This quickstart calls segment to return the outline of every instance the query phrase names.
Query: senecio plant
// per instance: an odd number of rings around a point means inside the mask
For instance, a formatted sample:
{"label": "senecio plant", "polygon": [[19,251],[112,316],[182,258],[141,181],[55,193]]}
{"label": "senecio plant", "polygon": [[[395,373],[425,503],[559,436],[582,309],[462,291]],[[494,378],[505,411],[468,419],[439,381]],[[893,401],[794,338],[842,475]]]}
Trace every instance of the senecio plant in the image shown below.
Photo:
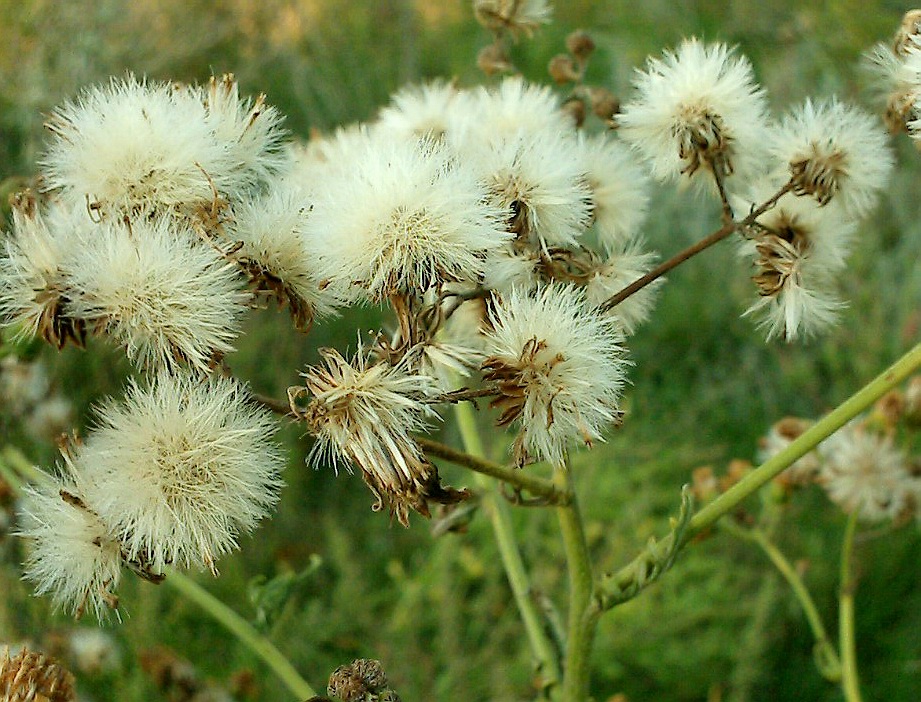
{"label": "senecio plant", "polygon": [[[766,438],[763,466],[733,467],[724,480],[699,470],[669,533],[617,573],[598,573],[590,561],[568,458],[575,446],[590,448],[625,420],[621,396],[631,368],[628,338],[650,316],[664,272],[730,236],[752,281],[749,315],[768,338],[792,342],[827,330],[845,304],[835,290],[862,221],[872,210],[894,163],[879,119],[839,100],[808,101],[775,119],[749,62],[731,47],[691,39],[649,61],[635,76],[633,94],[621,104],[606,90],[583,81],[593,40],[577,31],[549,69],[566,96],[517,76],[506,45],[533,32],[551,13],[543,1],[476,0],[476,16],[495,38],[478,57],[489,86],[467,88],[439,81],[402,89],[375,119],[302,144],[287,140],[280,115],[263,97],[242,98],[231,75],[200,86],[156,82],[128,75],[88,89],[51,112],[38,185],[14,198],[12,227],[0,258],[0,311],[7,326],[23,337],[40,337],[58,348],[100,335],[121,346],[138,371],[121,398],[103,402],[86,437],[69,436],[53,473],[37,471],[24,489],[18,532],[29,544],[24,576],[63,610],[103,618],[118,611],[118,584],[128,571],[156,584],[164,580],[199,602],[267,660],[301,700],[316,694],[277,651],[179,571],[191,568],[218,574],[217,561],[271,512],[282,486],[283,453],[272,435],[281,414],[313,436],[312,466],[360,472],[372,495],[372,508],[404,526],[437,510],[444,520],[476,496],[494,531],[534,657],[538,697],[578,702],[589,697],[589,659],[596,623],[606,611],[636,595],[668,569],[682,547],[779,474],[786,486],[818,481],[848,514],[839,643],[834,646],[794,569],[770,542],[768,530],[722,518],[727,530],[761,544],[794,587],[816,633],[821,673],[858,701],[850,546],[857,522],[913,521],[921,501],[921,484],[910,451],[921,408],[917,378],[905,393],[889,397],[885,423],[862,413],[920,366],[920,347],[819,422],[785,419]],[[313,322],[364,304],[390,308],[390,325],[374,333],[360,332],[352,350],[324,349],[283,401],[254,396],[225,364],[249,309],[267,299],[289,309],[294,329],[307,334]],[[570,579],[564,640],[556,645],[529,594],[528,576],[507,515],[518,504],[547,506],[558,516]],[[721,223],[711,236],[660,264],[641,237],[649,179],[698,189],[721,206]],[[917,139],[921,133],[921,12],[912,12],[892,45],[878,48],[872,58],[888,88],[887,123]],[[343,700],[397,699],[377,661],[364,660],[336,670],[327,693]],[[510,433],[508,461],[492,462],[483,453],[477,420],[485,417]],[[482,473],[469,489],[444,485],[434,458]],[[452,449],[430,436],[453,411],[465,446]],[[14,699],[39,699],[15,687],[19,668],[7,654],[2,677]]]}

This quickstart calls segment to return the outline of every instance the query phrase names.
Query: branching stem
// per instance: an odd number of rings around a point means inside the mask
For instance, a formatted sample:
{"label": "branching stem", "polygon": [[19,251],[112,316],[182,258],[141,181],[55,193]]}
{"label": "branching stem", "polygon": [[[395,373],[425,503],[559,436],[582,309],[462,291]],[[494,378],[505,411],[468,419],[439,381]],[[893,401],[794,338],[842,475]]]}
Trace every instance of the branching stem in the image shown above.
{"label": "branching stem", "polygon": [[856,651],[855,613],[854,606],[856,583],[853,561],[853,551],[857,522],[857,514],[856,509],[848,518],[842,546],[839,605],[839,642],[842,665],[842,688],[846,702],[861,702]]}
{"label": "branching stem", "polygon": [[[482,476],[479,483],[484,487],[483,504],[491,522],[504,568],[525,627],[529,642],[538,664],[543,686],[551,691],[552,696],[560,681],[560,670],[554,646],[546,631],[538,608],[532,596],[530,582],[515,536],[509,508],[504,499],[486,477]],[[473,408],[468,404],[462,403],[455,406],[455,413],[462,440],[467,453],[477,458],[483,458],[485,451],[477,427]]]}
{"label": "branching stem", "polygon": [[223,626],[251,651],[264,661],[275,674],[279,677],[295,698],[301,702],[315,696],[316,693],[272,642],[262,635],[237,613],[190,578],[177,571],[171,571],[164,582],[170,585],[183,596],[197,604],[209,614],[215,621]]}
{"label": "branching stem", "polygon": [[600,311],[608,311],[615,307],[626,299],[663,275],[692,257],[726,238],[734,232],[749,226],[760,216],[773,207],[782,196],[791,191],[793,187],[792,183],[788,182],[780,190],[754,210],[746,217],[740,221],[730,221],[709,235],[665,261],[655,268],[611,297],[599,306]]}
{"label": "branching stem", "polygon": [[569,501],[570,495],[566,490],[559,487],[551,481],[533,475],[523,470],[512,468],[460,451],[441,443],[422,437],[415,437],[416,442],[426,455],[443,459],[460,466],[505,482],[517,489],[524,490],[543,498],[550,504],[562,504]]}
{"label": "branching stem", "polygon": [[[921,366],[921,342],[878,376],[807,430],[784,449],[742,479],[731,488],[698,511],[691,520],[679,546],[684,547],[693,536],[708,528],[722,517],[731,512],[743,501],[849,421],[867,409],[887,392],[906,379]],[[649,560],[648,550],[638,555],[632,563],[616,572],[604,576],[601,582],[601,596],[608,592],[617,593],[629,588],[637,568]],[[658,543],[658,549],[667,549],[673,536],[669,534]],[[618,604],[624,600],[617,600],[612,604]]]}

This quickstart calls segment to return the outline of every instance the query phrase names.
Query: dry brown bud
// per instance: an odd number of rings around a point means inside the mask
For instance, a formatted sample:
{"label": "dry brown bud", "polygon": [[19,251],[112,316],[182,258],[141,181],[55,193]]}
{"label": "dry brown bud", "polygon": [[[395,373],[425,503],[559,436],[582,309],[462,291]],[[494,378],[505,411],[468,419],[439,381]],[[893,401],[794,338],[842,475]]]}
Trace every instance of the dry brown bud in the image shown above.
{"label": "dry brown bud", "polygon": [[875,403],[874,409],[874,413],[886,426],[891,427],[899,422],[905,410],[906,401],[904,396],[899,390],[895,389],[887,393]]}
{"label": "dry brown bud", "polygon": [[716,496],[718,489],[717,481],[711,466],[702,466],[695,469],[692,473],[692,492],[696,501],[700,503],[706,503]]}
{"label": "dry brown bud", "polygon": [[477,65],[488,77],[499,73],[513,72],[514,68],[503,46],[497,43],[493,43],[484,47],[480,51],[477,57]]}
{"label": "dry brown bud", "polygon": [[11,658],[7,647],[0,657],[0,698],[5,702],[73,702],[76,698],[73,675],[61,666],[53,659],[39,652],[33,652],[24,648],[15,657]]}
{"label": "dry brown bud", "polygon": [[568,35],[566,39],[566,45],[567,49],[574,57],[580,61],[586,61],[593,52],[595,48],[595,43],[588,33],[582,30],[576,30]]}
{"label": "dry brown bud", "polygon": [[548,66],[548,70],[551,77],[557,84],[564,84],[570,82],[577,82],[581,79],[581,75],[574,62],[571,56],[564,54],[558,54],[551,59]]}
{"label": "dry brown bud", "polygon": [[897,31],[893,40],[893,51],[898,56],[904,56],[913,46],[917,46],[921,41],[921,10],[917,9],[913,9],[906,12]]}
{"label": "dry brown bud", "polygon": [[619,101],[612,92],[604,88],[594,87],[590,91],[589,96],[591,103],[593,113],[601,119],[607,121],[613,120],[614,116],[620,109],[620,105]]}
{"label": "dry brown bud", "polygon": [[372,659],[356,659],[352,664],[340,666],[333,672],[329,679],[327,693],[331,696],[336,697],[343,702],[364,702],[368,700],[399,702],[399,697],[388,686],[387,678],[380,661]]}
{"label": "dry brown bud", "polygon": [[570,115],[573,120],[575,127],[579,128],[583,125],[586,117],[586,110],[584,102],[576,97],[568,100],[561,106],[561,110],[565,113]]}
{"label": "dry brown bud", "polygon": [[724,492],[740,481],[745,475],[751,471],[752,465],[749,461],[738,459],[733,459],[729,464],[726,474],[719,479],[719,486],[720,492]]}

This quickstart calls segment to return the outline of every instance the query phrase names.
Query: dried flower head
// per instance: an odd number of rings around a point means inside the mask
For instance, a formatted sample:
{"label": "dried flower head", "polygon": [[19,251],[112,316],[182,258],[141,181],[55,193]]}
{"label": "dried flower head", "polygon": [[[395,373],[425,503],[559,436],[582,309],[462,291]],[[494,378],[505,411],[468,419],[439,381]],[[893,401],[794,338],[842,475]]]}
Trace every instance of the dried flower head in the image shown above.
{"label": "dried flower head", "polygon": [[613,319],[602,316],[586,302],[584,292],[572,286],[552,284],[532,292],[515,289],[498,302],[491,315],[491,330],[487,332],[486,359],[483,364],[484,380],[495,384],[501,395],[491,404],[500,409],[499,426],[508,426],[516,421],[521,429],[514,445],[515,462],[520,466],[537,459],[563,466],[568,442],[576,438],[588,445],[603,438],[603,430],[620,419],[619,401],[627,363],[622,345],[622,334]]}
{"label": "dried flower head", "polygon": [[103,329],[125,348],[128,356],[142,368],[177,367],[186,364],[201,371],[207,371],[215,358],[232,350],[248,297],[242,289],[243,282],[235,266],[219,257],[213,249],[195,239],[193,234],[170,218],[134,221],[130,226],[117,221],[107,221],[100,224],[94,238],[87,239],[71,258],[69,280],[73,293],[68,309],[73,316]]}
{"label": "dried flower head", "polygon": [[306,224],[308,239],[316,252],[322,277],[361,289],[367,297],[377,300],[402,292],[422,292],[441,281],[476,280],[482,273],[482,255],[508,239],[497,210],[486,203],[486,192],[471,170],[456,159],[444,145],[426,140],[401,141],[360,132],[343,145],[343,162],[330,168],[322,188],[315,191],[315,206]]}
{"label": "dried flower head", "polygon": [[303,330],[309,329],[314,318],[330,316],[343,301],[341,292],[327,281],[322,280],[316,264],[316,254],[311,249],[305,234],[306,223],[312,208],[305,193],[291,183],[281,182],[270,193],[258,199],[244,201],[234,209],[233,218],[226,235],[238,243],[233,256],[244,267],[256,289],[269,292],[282,304],[288,306],[296,327]]}
{"label": "dried flower head", "polygon": [[823,463],[818,480],[824,487],[830,499],[848,513],[857,512],[860,519],[875,522],[896,518],[913,507],[913,495],[918,493],[918,479],[909,473],[905,455],[894,446],[891,437],[876,434],[858,423],[851,423],[822,443],[819,448]]}
{"label": "dried flower head", "polygon": [[[651,252],[643,252],[638,242],[629,245],[622,250],[612,252],[592,273],[586,284],[586,298],[589,304],[598,307],[614,295],[650,271],[657,262],[658,255]],[[665,279],[659,278],[613,307],[609,312],[618,322],[625,334],[632,335],[638,326],[648,319],[654,307],[658,290]]]}
{"label": "dried flower head", "polygon": [[122,403],[111,402],[99,408],[98,427],[88,436],[81,452],[80,486],[86,499],[122,545],[126,561],[146,564],[157,573],[167,564],[204,566],[215,572],[214,560],[235,548],[238,535],[252,530],[260,519],[266,516],[278,497],[282,457],[272,438],[276,426],[271,414],[251,401],[237,381],[215,376],[204,381],[193,376],[159,373],[144,388],[132,382]]}
{"label": "dried flower head", "polygon": [[115,593],[120,578],[122,562],[121,547],[75,483],[75,466],[69,453],[65,451],[65,471],[69,474],[62,481],[49,478],[46,483],[26,489],[21,511],[20,535],[32,544],[25,566],[25,577],[35,583],[37,595],[50,594],[56,607],[64,608],[79,618],[88,609],[99,619],[103,619],[108,611],[117,609],[118,599]]}
{"label": "dried flower head", "polygon": [[[762,463],[772,458],[785,449],[813,424],[810,421],[795,417],[785,417],[772,425],[767,435],[760,439],[759,444],[758,460]],[[819,455],[814,451],[810,451],[792,464],[778,476],[785,483],[795,485],[805,485],[813,482],[820,468],[821,463]]]}
{"label": "dried flower head", "polygon": [[873,206],[893,167],[893,158],[888,148],[886,136],[875,118],[856,108],[832,101],[815,104],[808,99],[805,104],[785,116],[778,128],[772,131],[772,151],[787,173],[780,172],[777,178],[791,176],[795,194],[813,196],[822,206],[832,200],[850,214],[859,217],[867,214]]}
{"label": "dried flower head", "polygon": [[74,676],[54,659],[42,653],[23,648],[16,656],[10,657],[9,648],[4,648],[0,657],[0,697],[5,702],[75,702],[76,696]]}
{"label": "dried flower head", "polygon": [[705,45],[695,38],[683,42],[674,53],[668,51],[660,58],[649,58],[645,72],[639,73],[635,81],[637,96],[625,105],[617,118],[623,138],[632,144],[650,163],[654,177],[662,181],[689,178],[702,171],[718,169],[723,176],[734,174],[743,179],[760,171],[763,163],[762,144],[766,130],[766,101],[764,91],[755,84],[751,64],[743,57],[734,56],[732,50],[722,44]]}
{"label": "dried flower head", "polygon": [[70,341],[81,347],[85,338],[85,325],[83,320],[71,316],[67,306],[71,296],[67,274],[70,253],[78,246],[77,224],[71,209],[52,205],[48,213],[41,213],[37,198],[29,190],[17,196],[13,203],[13,234],[6,239],[0,259],[0,317],[4,323],[18,327],[20,335],[40,336],[59,349]]}
{"label": "dried flower head", "polygon": [[[308,429],[317,440],[309,459],[315,463],[358,465],[364,479],[376,497],[375,510],[380,510],[386,505],[402,524],[407,526],[410,508],[429,517],[428,501],[447,503],[461,500],[466,494],[440,486],[437,470],[426,458],[411,436],[413,432],[425,431],[436,416],[428,401],[440,393],[434,378],[409,371],[407,359],[395,366],[383,361],[371,362],[366,352],[360,349],[350,363],[333,349],[320,349],[325,365],[309,367],[304,374],[306,387],[289,388],[293,411],[305,420]],[[296,401],[305,391],[314,396],[303,410],[297,407]]]}
{"label": "dried flower head", "polygon": [[484,27],[494,32],[509,31],[514,37],[523,34],[530,37],[541,24],[549,23],[551,16],[551,9],[548,0],[474,0],[473,6],[476,18]]}

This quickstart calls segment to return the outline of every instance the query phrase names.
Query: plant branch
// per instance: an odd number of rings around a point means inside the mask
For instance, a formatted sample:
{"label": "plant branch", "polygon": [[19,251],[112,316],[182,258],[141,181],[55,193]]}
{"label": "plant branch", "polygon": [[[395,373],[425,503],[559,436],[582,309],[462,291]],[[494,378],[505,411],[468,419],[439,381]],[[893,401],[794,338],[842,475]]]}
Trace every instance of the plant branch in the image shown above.
{"label": "plant branch", "polygon": [[[560,671],[556,651],[543,625],[542,619],[532,595],[529,578],[514,534],[514,530],[508,505],[486,476],[478,476],[484,489],[483,506],[491,522],[505,571],[525,627],[529,642],[538,664],[543,687],[552,691],[560,682]],[[470,405],[461,403],[455,406],[455,414],[465,449],[472,457],[481,458],[486,454],[476,425],[476,418]]]}
{"label": "plant branch", "polygon": [[549,504],[566,504],[570,499],[570,493],[560,488],[551,481],[532,475],[524,470],[511,468],[455,449],[441,443],[422,437],[415,437],[416,442],[426,455],[444,459],[452,463],[505,482],[520,490],[526,490],[534,495],[544,498]]}
{"label": "plant branch", "polygon": [[839,601],[839,642],[842,665],[842,688],[846,702],[861,702],[861,698],[857,665],[854,604],[856,584],[853,562],[853,551],[857,522],[857,510],[848,517],[841,553],[841,577]]}
{"label": "plant branch", "polygon": [[841,663],[834,646],[828,635],[811,594],[795,568],[761,528],[746,529],[738,526],[731,520],[726,520],[720,524],[730,534],[756,543],[768,557],[790,586],[803,609],[816,642],[814,651],[817,666],[821,674],[831,682],[839,682],[841,678]]}
{"label": "plant branch", "polygon": [[316,693],[272,642],[262,635],[236,612],[215,597],[192,579],[177,571],[172,571],[164,581],[188,599],[194,602],[207,612],[215,621],[223,626],[251,651],[264,661],[299,701],[314,697]]}
{"label": "plant branch", "polygon": [[792,190],[793,184],[789,182],[772,196],[740,221],[734,221],[728,222],[714,232],[687,248],[673,256],[599,305],[599,309],[603,312],[611,310],[626,299],[663,275],[692,257],[726,238],[734,232],[751,225],[760,216],[773,207],[782,196]]}
{"label": "plant branch", "polygon": [[616,572],[605,575],[601,581],[600,600],[601,606],[606,609],[629,599],[624,593],[632,592],[636,594],[641,588],[637,587],[637,573],[647,573],[650,563],[655,563],[659,554],[679,551],[696,535],[736,508],[739,504],[849,421],[868,408],[887,392],[903,381],[921,366],[921,343],[919,343],[878,376],[807,430],[784,449],[742,479],[735,485],[698,511],[691,519],[687,529],[680,534],[676,543],[675,533],[669,534],[660,541],[647,546],[633,561]]}
{"label": "plant branch", "polygon": [[576,498],[570,470],[565,467],[555,470],[556,482],[572,496],[570,502],[556,508],[565,551],[569,581],[569,604],[563,686],[563,702],[582,702],[588,698],[591,650],[598,619],[591,611],[595,587],[590,557],[584,531],[584,526]]}

